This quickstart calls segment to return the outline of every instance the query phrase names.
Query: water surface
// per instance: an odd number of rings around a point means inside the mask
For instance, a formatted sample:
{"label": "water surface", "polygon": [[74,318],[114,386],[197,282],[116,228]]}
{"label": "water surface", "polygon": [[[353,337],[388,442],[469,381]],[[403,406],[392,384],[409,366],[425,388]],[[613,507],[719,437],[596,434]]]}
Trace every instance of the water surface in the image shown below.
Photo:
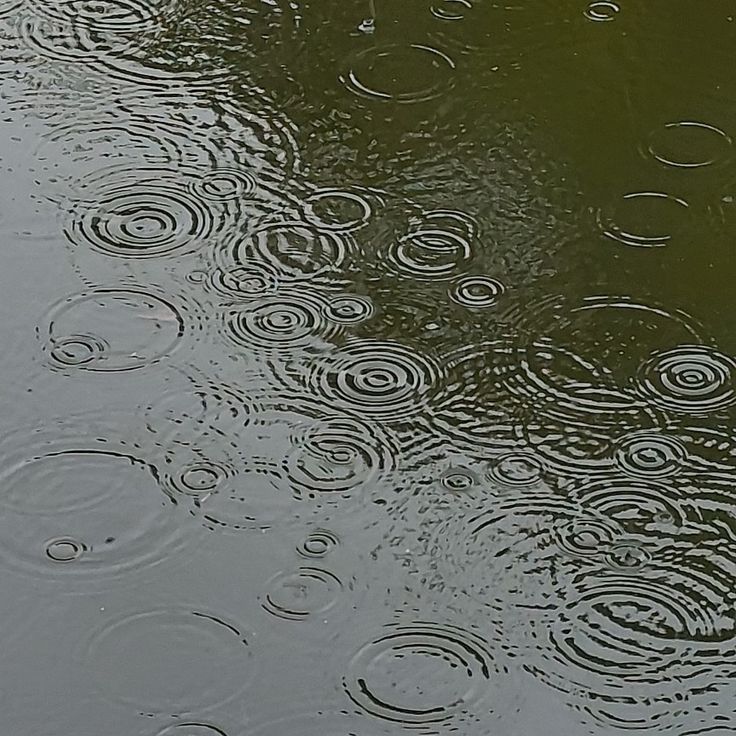
{"label": "water surface", "polygon": [[736,335],[731,294],[736,277],[735,6],[725,0],[668,2],[428,0],[354,2],[267,0],[0,0],[0,199],[3,410],[0,414],[0,612],[4,645],[0,702],[8,732],[38,736],[377,736],[381,735],[548,736],[655,734],[726,736],[736,731]]}

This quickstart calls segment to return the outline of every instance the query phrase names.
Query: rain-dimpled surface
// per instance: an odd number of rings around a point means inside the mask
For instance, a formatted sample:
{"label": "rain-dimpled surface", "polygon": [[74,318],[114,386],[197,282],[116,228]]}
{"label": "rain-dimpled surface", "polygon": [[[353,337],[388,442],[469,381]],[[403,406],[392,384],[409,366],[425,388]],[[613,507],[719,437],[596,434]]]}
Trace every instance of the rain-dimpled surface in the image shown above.
{"label": "rain-dimpled surface", "polygon": [[736,278],[736,116],[733,111],[736,8],[730,0],[539,0],[501,3],[488,0],[0,0],[0,316],[3,401],[0,419],[0,616],[3,644],[0,702],[4,732],[32,736],[631,736],[732,736],[736,729],[736,327],[731,295]]}

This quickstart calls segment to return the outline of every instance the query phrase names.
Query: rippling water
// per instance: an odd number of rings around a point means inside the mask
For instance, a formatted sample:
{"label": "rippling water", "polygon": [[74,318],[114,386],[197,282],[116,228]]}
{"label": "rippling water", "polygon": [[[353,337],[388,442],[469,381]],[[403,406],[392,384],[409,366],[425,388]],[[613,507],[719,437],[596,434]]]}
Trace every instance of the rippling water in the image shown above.
{"label": "rippling water", "polygon": [[726,0],[627,1],[336,0],[0,0],[0,199],[3,410],[0,414],[0,608],[4,647],[0,701],[8,732],[38,736],[401,736],[601,736],[633,734],[720,736],[736,733],[736,336],[731,294],[736,275],[736,179],[733,47],[736,37],[736,6]]}

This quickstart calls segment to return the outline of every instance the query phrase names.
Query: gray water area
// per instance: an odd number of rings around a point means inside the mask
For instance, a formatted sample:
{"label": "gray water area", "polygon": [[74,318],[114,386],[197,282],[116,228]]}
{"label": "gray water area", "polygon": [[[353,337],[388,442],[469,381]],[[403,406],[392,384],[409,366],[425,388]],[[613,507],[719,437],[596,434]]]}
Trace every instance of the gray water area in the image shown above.
{"label": "gray water area", "polygon": [[736,327],[733,312],[736,271],[736,5],[729,1],[415,0],[362,2],[257,0],[0,0],[0,377],[0,591],[2,732],[19,736],[583,736],[732,736],[736,731]]}

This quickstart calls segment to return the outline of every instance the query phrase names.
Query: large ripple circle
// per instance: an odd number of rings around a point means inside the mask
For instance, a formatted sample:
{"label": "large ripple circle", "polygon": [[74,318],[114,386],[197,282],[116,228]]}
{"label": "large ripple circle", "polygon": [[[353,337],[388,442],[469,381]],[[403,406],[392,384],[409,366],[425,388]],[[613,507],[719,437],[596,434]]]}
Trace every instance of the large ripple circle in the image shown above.
{"label": "large ripple circle", "polygon": [[678,412],[700,414],[716,411],[730,406],[736,402],[736,394],[734,384],[736,380],[736,361],[729,356],[709,347],[693,345],[683,345],[671,350],[658,353],[645,363],[640,372],[639,381],[639,390],[660,407]]}
{"label": "large ripple circle", "polygon": [[45,327],[38,328],[39,336],[46,341],[45,349],[51,364],[58,368],[77,368],[91,371],[112,372],[133,370],[157,362],[173,353],[184,334],[184,320],[180,311],[175,305],[154,294],[133,287],[116,289],[99,289],[71,296],[51,309]]}
{"label": "large ripple circle", "polygon": [[114,700],[154,713],[185,714],[206,710],[232,700],[246,688],[254,673],[254,663],[249,643],[239,628],[215,614],[198,609],[180,608],[167,608],[137,612],[106,624],[95,633],[89,642],[85,654],[85,668],[93,672],[98,686]]}
{"label": "large ripple circle", "polygon": [[203,198],[196,196],[181,185],[180,178],[168,170],[143,169],[103,176],[101,181],[85,182],[83,189],[85,198],[75,204],[65,232],[72,245],[87,246],[106,255],[122,258],[152,258],[193,252],[201,248],[216,229],[213,213]]}
{"label": "large ripple circle", "polygon": [[452,59],[440,50],[421,44],[396,44],[387,46],[371,48],[359,53],[350,68],[340,79],[350,92],[358,96],[374,100],[407,103],[422,102],[439,96],[452,82],[455,65]]}
{"label": "large ripple circle", "polygon": [[4,462],[0,479],[1,493],[0,544],[5,565],[31,576],[95,585],[133,574],[138,580],[144,571],[176,558],[186,542],[186,531],[174,505],[162,494],[156,469],[142,458],[136,448],[111,438],[113,428],[94,425],[84,429],[65,421],[51,427],[19,432],[3,440],[0,446]]}
{"label": "large ripple circle", "polygon": [[429,357],[399,343],[384,341],[355,341],[346,345],[329,358],[314,365],[309,378],[311,386],[325,399],[335,405],[345,408],[358,410],[371,417],[388,419],[403,418],[421,411],[439,379],[440,369]]}

